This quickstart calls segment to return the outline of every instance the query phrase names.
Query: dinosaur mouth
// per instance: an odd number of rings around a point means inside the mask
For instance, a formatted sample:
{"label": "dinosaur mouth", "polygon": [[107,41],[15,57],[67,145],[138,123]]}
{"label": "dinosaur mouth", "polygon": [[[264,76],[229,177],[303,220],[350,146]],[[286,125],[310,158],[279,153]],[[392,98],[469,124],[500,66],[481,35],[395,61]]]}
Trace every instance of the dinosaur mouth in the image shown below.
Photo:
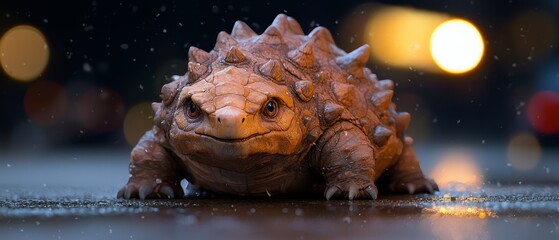
{"label": "dinosaur mouth", "polygon": [[199,134],[204,137],[209,138],[216,141],[226,143],[240,143],[245,142],[254,138],[264,135],[265,134],[254,134],[244,138],[221,138],[214,136],[206,134]]}

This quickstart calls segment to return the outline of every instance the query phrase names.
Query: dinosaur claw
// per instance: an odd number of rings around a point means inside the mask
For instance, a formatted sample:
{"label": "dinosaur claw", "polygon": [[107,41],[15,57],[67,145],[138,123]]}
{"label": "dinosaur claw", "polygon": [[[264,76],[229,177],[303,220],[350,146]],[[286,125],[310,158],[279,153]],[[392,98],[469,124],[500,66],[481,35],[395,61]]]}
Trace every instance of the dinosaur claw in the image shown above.
{"label": "dinosaur claw", "polygon": [[375,188],[371,186],[370,186],[365,189],[365,190],[369,195],[371,198],[372,199],[377,199],[378,195],[378,190]]}
{"label": "dinosaur claw", "polygon": [[333,186],[333,187],[328,188],[326,192],[325,191],[325,196],[328,201],[336,192],[338,192],[339,189],[337,187]]}
{"label": "dinosaur claw", "polygon": [[134,191],[134,189],[132,187],[128,186],[127,186],[124,193],[124,198],[127,199],[131,199],[132,195]]}
{"label": "dinosaur claw", "polygon": [[414,185],[415,184],[408,183],[407,185],[406,183],[406,188],[409,194],[413,194],[415,192],[416,188]]}
{"label": "dinosaur claw", "polygon": [[142,199],[146,199],[146,197],[152,193],[153,193],[154,187],[152,184],[146,184],[141,187],[139,191],[139,198]]}
{"label": "dinosaur claw", "polygon": [[125,190],[126,187],[121,187],[123,188],[120,188],[117,194],[117,198],[120,199],[124,198],[124,194]]}
{"label": "dinosaur claw", "polygon": [[171,187],[166,185],[160,188],[159,192],[167,196],[167,198],[172,199],[170,198],[174,198],[174,193]]}
{"label": "dinosaur claw", "polygon": [[349,200],[353,200],[357,195],[359,191],[358,187],[355,185],[351,185],[349,188],[348,194],[348,198]]}
{"label": "dinosaur claw", "polygon": [[428,183],[429,184],[425,184],[427,185],[425,186],[427,190],[430,194],[433,194],[434,192],[434,188],[432,184]]}
{"label": "dinosaur claw", "polygon": [[433,181],[432,180],[434,187],[434,191],[440,191],[438,185]]}

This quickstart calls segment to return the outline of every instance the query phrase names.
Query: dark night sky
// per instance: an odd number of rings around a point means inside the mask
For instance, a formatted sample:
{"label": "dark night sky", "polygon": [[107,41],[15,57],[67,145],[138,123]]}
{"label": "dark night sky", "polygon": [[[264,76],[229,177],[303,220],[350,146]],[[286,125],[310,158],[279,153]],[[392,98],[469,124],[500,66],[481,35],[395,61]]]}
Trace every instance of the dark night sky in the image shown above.
{"label": "dark night sky", "polygon": [[[297,19],[307,34],[318,24],[331,29],[337,43],[347,52],[363,44],[361,31],[348,34],[344,24],[346,19],[367,13],[356,8],[365,1],[214,1],[203,1],[163,1],[146,3],[127,1],[75,1],[66,5],[54,4],[48,1],[1,1],[0,6],[0,35],[16,25],[29,24],[42,31],[48,42],[50,50],[50,61],[43,75],[37,80],[27,83],[12,80],[4,74],[0,75],[0,106],[5,115],[0,120],[0,149],[13,147],[28,141],[49,146],[70,146],[91,144],[113,146],[126,146],[120,123],[105,131],[87,131],[76,117],[79,99],[91,88],[114,89],[126,111],[138,102],[159,100],[158,91],[168,77],[186,72],[187,47],[194,46],[207,50],[212,49],[218,32],[224,30],[229,32],[236,20],[244,20],[260,34],[272,21],[278,13],[285,13]],[[527,1],[511,0],[489,1],[439,1],[412,1],[377,1],[375,2],[447,13],[453,16],[468,19],[478,26],[486,41],[486,54],[476,70],[462,75],[434,74],[387,67],[371,61],[369,65],[381,79],[390,78],[397,82],[396,97],[412,93],[423,99],[418,111],[425,105],[430,111],[429,120],[437,118],[435,123],[429,121],[429,138],[435,142],[443,139],[453,141],[504,141],[519,131],[535,132],[526,121],[525,104],[536,91],[545,89],[559,91],[559,83],[549,85],[538,80],[544,72],[558,62],[557,46],[544,55],[528,59],[526,54],[520,54],[518,42],[529,48],[537,42],[540,32],[528,21],[514,24],[518,16],[526,11],[543,12],[558,16],[559,4],[554,1]],[[53,81],[63,86],[68,98],[68,111],[63,119],[47,126],[33,123],[25,113],[23,99],[31,85],[41,81]],[[537,134],[542,144],[557,147],[558,133],[549,135]],[[404,109],[413,113],[418,106],[412,102],[397,103]],[[527,28],[517,33],[515,27],[519,24]],[[552,45],[559,46],[556,37]],[[559,25],[559,19],[555,18],[555,24]]]}

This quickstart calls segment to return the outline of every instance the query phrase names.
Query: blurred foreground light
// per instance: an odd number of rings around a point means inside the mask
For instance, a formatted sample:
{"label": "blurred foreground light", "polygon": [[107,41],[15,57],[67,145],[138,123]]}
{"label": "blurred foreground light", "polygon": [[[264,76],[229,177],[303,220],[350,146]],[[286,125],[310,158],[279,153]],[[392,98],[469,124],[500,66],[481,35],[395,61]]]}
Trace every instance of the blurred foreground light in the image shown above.
{"label": "blurred foreground light", "polygon": [[65,117],[68,106],[68,99],[62,86],[56,82],[48,81],[38,81],[40,82],[33,83],[27,90],[24,97],[24,106],[25,112],[30,119],[40,125],[51,125],[57,122],[61,122]]}
{"label": "blurred foreground light", "polygon": [[82,95],[77,104],[77,108],[78,118],[83,125],[85,127],[89,130],[99,133],[104,133],[112,131],[121,124],[124,113],[124,105],[120,97],[116,91],[104,88],[96,88],[89,90]]}
{"label": "blurred foreground light", "polygon": [[455,184],[459,184],[468,187],[479,187],[483,182],[483,178],[474,157],[466,152],[458,150],[454,150],[446,153],[441,156],[433,170],[430,174],[439,185],[442,188],[446,188]]}
{"label": "blurred foreground light", "polygon": [[537,164],[540,158],[541,154],[541,149],[540,145],[538,141],[533,135],[526,133],[521,133],[514,136],[510,141],[508,145],[507,152],[508,160],[511,165],[516,169],[521,170],[529,170],[534,168]]}
{"label": "blurred foreground light", "polygon": [[554,134],[559,132],[559,93],[554,92],[550,91],[544,91],[536,93],[529,101],[528,106],[528,119],[532,126],[539,132],[545,134]]}
{"label": "blurred foreground light", "polygon": [[153,118],[154,114],[149,102],[143,102],[133,106],[126,114],[124,121],[123,131],[128,144],[132,146],[136,145],[138,141],[144,134],[148,130],[153,126]]}
{"label": "blurred foreground light", "polygon": [[432,56],[438,66],[442,69],[448,72],[457,74],[466,72],[471,70],[479,64],[484,52],[484,46],[483,39],[480,33],[474,25],[467,21],[459,19],[453,19],[444,22],[437,27],[431,35],[430,46]]}
{"label": "blurred foreground light", "polygon": [[7,75],[16,80],[23,81],[30,81],[35,79],[40,76],[48,64],[49,54],[49,49],[45,38],[41,32],[32,26],[23,25],[21,26],[17,26],[7,31],[0,40],[0,64]]}
{"label": "blurred foreground light", "polygon": [[366,41],[371,46],[372,56],[386,64],[399,67],[407,68],[411,67],[434,72],[438,72],[439,70],[432,57],[429,49],[431,34],[437,26],[449,18],[446,14],[401,7],[389,7],[383,6],[374,11],[366,26]]}

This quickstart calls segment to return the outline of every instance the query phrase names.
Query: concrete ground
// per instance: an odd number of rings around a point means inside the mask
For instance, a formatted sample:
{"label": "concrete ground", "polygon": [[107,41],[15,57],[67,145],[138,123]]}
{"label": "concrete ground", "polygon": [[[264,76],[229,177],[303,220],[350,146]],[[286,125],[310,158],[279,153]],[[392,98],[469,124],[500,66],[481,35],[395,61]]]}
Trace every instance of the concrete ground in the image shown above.
{"label": "concrete ground", "polygon": [[[169,239],[175,237],[194,239],[226,238],[231,239],[315,239],[319,238],[334,239],[559,239],[559,175],[559,154],[545,152],[535,168],[529,171],[517,171],[507,166],[504,154],[499,149],[483,148],[475,151],[479,157],[474,160],[483,172],[485,179],[483,185],[476,187],[454,184],[448,185],[435,195],[381,195],[377,201],[361,201],[306,199],[278,199],[270,198],[254,199],[216,198],[172,200],[151,200],[147,201],[115,199],[116,192],[127,180],[128,153],[124,151],[94,150],[89,149],[41,152],[0,152],[0,239]],[[436,159],[440,152],[438,146],[418,148],[423,167],[427,172],[436,166]]]}

